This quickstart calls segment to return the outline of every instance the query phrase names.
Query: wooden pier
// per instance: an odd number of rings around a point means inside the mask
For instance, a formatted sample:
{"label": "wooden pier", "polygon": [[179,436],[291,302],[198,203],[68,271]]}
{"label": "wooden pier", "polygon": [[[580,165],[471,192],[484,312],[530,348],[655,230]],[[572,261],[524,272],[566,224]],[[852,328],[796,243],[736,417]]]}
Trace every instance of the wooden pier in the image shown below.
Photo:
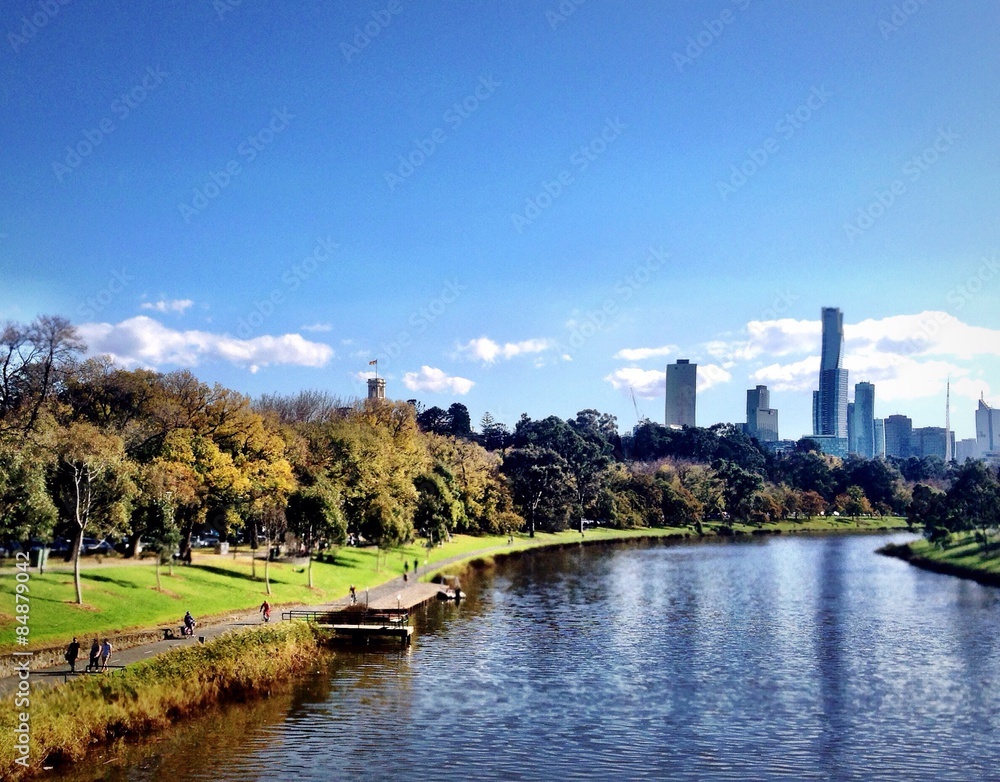
{"label": "wooden pier", "polygon": [[283,612],[282,619],[288,621],[310,621],[318,627],[332,633],[333,638],[368,642],[385,639],[399,639],[404,646],[410,643],[413,630],[409,623],[409,610],[404,608],[366,608],[360,605],[337,610],[324,611],[306,610],[294,610]]}

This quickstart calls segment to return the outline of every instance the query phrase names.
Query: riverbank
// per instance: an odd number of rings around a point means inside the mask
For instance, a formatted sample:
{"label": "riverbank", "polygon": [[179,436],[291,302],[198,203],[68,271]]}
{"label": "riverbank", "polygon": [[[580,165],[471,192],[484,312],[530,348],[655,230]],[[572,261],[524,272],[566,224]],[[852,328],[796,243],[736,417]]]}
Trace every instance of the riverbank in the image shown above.
{"label": "riverbank", "polygon": [[956,537],[948,543],[939,546],[922,539],[904,544],[891,544],[879,549],[878,553],[903,560],[914,566],[930,571],[972,580],[985,585],[1000,587],[1000,548],[994,547],[989,554],[983,553],[982,544],[975,540],[972,534]]}
{"label": "riverbank", "polygon": [[[316,652],[316,643],[304,625],[282,625],[265,628],[240,628],[204,645],[177,649],[137,663],[114,675],[81,677],[65,685],[30,692],[30,710],[23,713],[14,698],[0,701],[0,777],[7,779],[11,772],[29,773],[17,763],[19,735],[27,735],[32,774],[47,764],[78,760],[86,750],[120,737],[146,735],[215,702],[256,697],[300,670]],[[506,539],[459,538],[440,550],[441,568],[421,567],[425,578],[439,571],[488,566],[494,559],[544,547],[610,544],[630,540],[719,540],[747,535],[826,534],[890,531],[906,525],[902,519],[843,520],[816,519],[755,527],[726,527],[723,531],[707,523],[699,534],[693,529],[681,528],[625,530],[591,529],[582,535],[578,532],[538,533],[534,538],[518,537],[513,544]],[[383,573],[390,576],[381,587],[396,590],[404,584],[400,575]],[[20,714],[29,713],[28,731],[19,734]]]}
{"label": "riverbank", "polygon": [[314,662],[319,646],[311,627],[304,623],[286,623],[229,634],[204,645],[193,646],[137,663],[111,675],[81,676],[63,686],[38,691],[30,690],[26,696],[3,700],[0,712],[0,779],[24,779],[52,767],[81,760],[89,750],[119,738],[149,735],[213,704],[259,697],[290,679]]}

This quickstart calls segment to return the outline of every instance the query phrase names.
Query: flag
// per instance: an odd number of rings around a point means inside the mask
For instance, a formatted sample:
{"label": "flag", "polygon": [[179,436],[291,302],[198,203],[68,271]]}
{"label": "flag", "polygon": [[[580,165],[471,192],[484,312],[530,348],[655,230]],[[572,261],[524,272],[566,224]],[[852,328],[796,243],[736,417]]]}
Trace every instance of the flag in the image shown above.
{"label": "flag", "polygon": [[369,362],[369,366],[373,365],[377,365],[377,359],[376,359]]}

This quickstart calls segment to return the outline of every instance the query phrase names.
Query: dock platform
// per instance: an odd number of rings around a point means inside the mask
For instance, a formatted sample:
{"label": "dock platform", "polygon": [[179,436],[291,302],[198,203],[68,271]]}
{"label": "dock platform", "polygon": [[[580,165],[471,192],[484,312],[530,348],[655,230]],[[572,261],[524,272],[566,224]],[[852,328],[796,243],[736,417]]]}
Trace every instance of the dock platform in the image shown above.
{"label": "dock platform", "polygon": [[410,643],[413,630],[409,623],[409,610],[404,608],[367,608],[359,605],[337,610],[324,611],[308,610],[292,610],[281,613],[284,621],[308,621],[325,630],[332,632],[334,638],[340,639],[361,640],[367,643],[373,640],[390,639],[399,639],[404,646]]}

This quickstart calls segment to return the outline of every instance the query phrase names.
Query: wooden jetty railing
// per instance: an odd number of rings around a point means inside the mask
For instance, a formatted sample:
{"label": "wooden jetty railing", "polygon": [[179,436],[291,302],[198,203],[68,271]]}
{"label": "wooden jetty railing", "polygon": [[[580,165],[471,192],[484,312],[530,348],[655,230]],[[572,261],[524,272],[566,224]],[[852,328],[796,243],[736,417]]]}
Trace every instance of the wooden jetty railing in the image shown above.
{"label": "wooden jetty railing", "polygon": [[320,610],[290,610],[282,613],[282,619],[286,621],[298,620],[311,622],[323,628],[332,630],[336,636],[355,638],[361,638],[367,641],[374,637],[382,636],[399,637],[404,643],[409,643],[413,630],[409,623],[409,611],[405,609],[366,609],[362,607],[324,611]]}

